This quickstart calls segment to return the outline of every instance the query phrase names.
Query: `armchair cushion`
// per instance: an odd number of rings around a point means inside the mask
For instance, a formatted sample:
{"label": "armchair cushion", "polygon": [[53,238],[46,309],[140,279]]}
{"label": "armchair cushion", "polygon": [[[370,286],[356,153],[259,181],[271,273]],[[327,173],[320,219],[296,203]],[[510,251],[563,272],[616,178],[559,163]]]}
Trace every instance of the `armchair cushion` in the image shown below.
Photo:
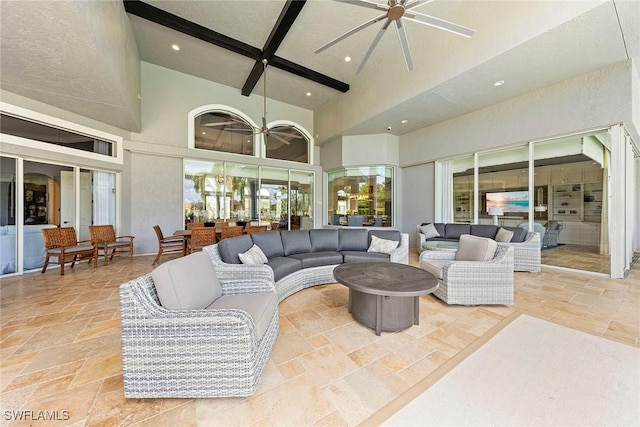
{"label": "armchair cushion", "polygon": [[462,261],[488,261],[494,257],[497,247],[497,242],[492,239],[465,234],[466,235],[461,235],[455,257],[455,260]]}
{"label": "armchair cushion", "polygon": [[431,223],[430,224],[422,225],[420,228],[421,233],[425,235],[425,238],[429,238],[440,237],[440,233],[436,230],[435,226]]}
{"label": "armchair cushion", "polygon": [[208,255],[202,251],[162,264],[151,273],[161,305],[165,308],[170,309],[183,310],[204,309],[210,305],[222,295],[222,289],[212,264]]}
{"label": "armchair cushion", "polygon": [[452,261],[448,259],[430,259],[424,261],[420,264],[421,268],[425,270],[440,280],[443,280],[443,276],[444,266],[448,263]]}
{"label": "armchair cushion", "polygon": [[206,308],[209,310],[214,309],[232,309],[241,310],[247,313],[251,318],[255,327],[257,341],[261,340],[268,328],[274,313],[276,312],[278,301],[275,292],[255,292],[257,293],[238,294],[221,296]]}
{"label": "armchair cushion", "polygon": [[376,237],[375,235],[371,235],[371,243],[367,251],[368,252],[373,252],[389,254],[395,249],[397,248],[399,241],[388,240]]}
{"label": "armchair cushion", "polygon": [[249,250],[243,253],[238,254],[239,259],[242,263],[248,265],[265,264],[269,261],[266,256],[258,246],[254,244]]}
{"label": "armchair cushion", "polygon": [[496,234],[495,239],[496,242],[510,242],[515,232],[507,230],[503,228],[500,228]]}

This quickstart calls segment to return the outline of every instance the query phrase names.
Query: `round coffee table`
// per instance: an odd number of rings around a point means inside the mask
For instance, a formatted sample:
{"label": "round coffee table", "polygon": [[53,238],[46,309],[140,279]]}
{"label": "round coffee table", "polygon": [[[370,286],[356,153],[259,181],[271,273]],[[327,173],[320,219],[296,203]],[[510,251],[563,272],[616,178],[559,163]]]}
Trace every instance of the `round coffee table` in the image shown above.
{"label": "round coffee table", "polygon": [[438,282],[436,278],[425,270],[404,264],[387,262],[354,262],[342,264],[335,268],[333,273],[336,280],[349,288],[349,310],[358,322],[368,327],[375,329],[376,335],[380,335],[381,331],[398,331],[419,324],[419,296],[431,293],[438,288]]}

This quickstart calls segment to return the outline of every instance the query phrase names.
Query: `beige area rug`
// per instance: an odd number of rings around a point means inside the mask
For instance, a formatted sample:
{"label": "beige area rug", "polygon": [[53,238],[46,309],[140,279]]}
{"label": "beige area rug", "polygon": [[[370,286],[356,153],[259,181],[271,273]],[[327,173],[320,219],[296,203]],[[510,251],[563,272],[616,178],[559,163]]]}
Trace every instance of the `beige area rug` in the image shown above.
{"label": "beige area rug", "polygon": [[[436,381],[427,379],[418,384],[403,397],[392,403],[365,423],[390,426],[640,426],[640,349],[592,335],[522,314],[511,322],[487,342]],[[406,406],[395,413],[396,408],[406,402]]]}

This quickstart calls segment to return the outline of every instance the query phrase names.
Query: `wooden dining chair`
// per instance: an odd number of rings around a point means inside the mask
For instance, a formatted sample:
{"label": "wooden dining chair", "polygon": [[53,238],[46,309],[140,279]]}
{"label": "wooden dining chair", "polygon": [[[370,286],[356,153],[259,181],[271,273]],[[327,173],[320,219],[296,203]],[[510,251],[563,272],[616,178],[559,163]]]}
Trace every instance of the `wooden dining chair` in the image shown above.
{"label": "wooden dining chair", "polygon": [[133,236],[116,236],[115,230],[113,225],[90,225],[89,228],[92,244],[96,245],[97,256],[101,250],[104,255],[106,264],[110,260],[112,260],[115,254],[128,253],[131,260],[133,259]]}
{"label": "wooden dining chair", "polygon": [[46,228],[41,230],[43,234],[46,253],[45,263],[42,269],[41,273],[45,273],[49,263],[56,263],[60,265],[60,276],[64,275],[64,267],[66,262],[71,262],[71,268],[73,268],[76,262],[88,257],[89,262],[93,261],[93,267],[97,267],[97,247],[89,240],[78,241],[74,227],[62,227],[60,228]]}
{"label": "wooden dining chair", "polygon": [[253,233],[267,231],[267,227],[266,225],[258,226],[247,225],[246,228],[246,234],[251,234]]}
{"label": "wooden dining chair", "polygon": [[152,264],[155,265],[158,261],[162,255],[167,255],[172,254],[179,253],[184,255],[185,247],[185,239],[181,236],[172,236],[164,237],[160,227],[156,224],[153,228],[156,234],[158,242],[158,252]]}
{"label": "wooden dining chair", "polygon": [[216,243],[216,232],[215,228],[209,227],[196,227],[191,230],[191,235],[189,245],[189,252],[192,253],[200,251],[205,247]]}
{"label": "wooden dining chair", "polygon": [[221,233],[220,240],[224,240],[224,239],[238,236],[242,235],[244,231],[244,227],[240,226],[229,226],[221,228]]}
{"label": "wooden dining chair", "polygon": [[280,226],[279,222],[272,222],[271,225],[271,229],[272,231],[279,230]]}
{"label": "wooden dining chair", "polygon": [[205,227],[205,226],[204,222],[189,222],[191,223],[187,223],[187,230],[191,230],[194,228],[198,228]]}

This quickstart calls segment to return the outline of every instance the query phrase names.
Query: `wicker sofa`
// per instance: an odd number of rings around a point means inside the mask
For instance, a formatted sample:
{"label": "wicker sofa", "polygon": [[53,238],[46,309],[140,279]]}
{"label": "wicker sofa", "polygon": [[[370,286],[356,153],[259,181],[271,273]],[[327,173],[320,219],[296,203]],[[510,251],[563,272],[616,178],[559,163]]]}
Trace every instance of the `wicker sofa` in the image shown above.
{"label": "wicker sofa", "polygon": [[[255,393],[278,333],[278,303],[288,296],[307,287],[334,282],[333,269],[342,262],[382,260],[408,263],[408,235],[392,230],[343,229],[331,230],[268,231],[226,239],[198,253],[163,263],[151,273],[130,281],[120,286],[124,389],[126,398],[191,398],[248,396]],[[269,257],[266,264],[247,265],[240,262],[239,256],[255,244]],[[396,240],[398,246],[389,253],[368,252],[374,237],[386,240]],[[211,282],[220,287],[219,295],[208,296]]]}
{"label": "wicker sofa", "polygon": [[467,234],[494,239],[501,228],[514,232],[511,242],[498,242],[498,246],[504,246],[513,247],[514,251],[514,271],[520,271],[539,272],[541,269],[541,239],[539,234],[535,232],[529,232],[525,229],[517,227],[501,227],[495,225],[491,225],[460,223],[432,223],[440,236],[434,237],[427,237],[421,231],[421,227],[431,223],[423,223],[417,226],[417,232],[416,245],[419,252],[424,250],[426,242],[442,241],[457,242],[462,234]]}
{"label": "wicker sofa", "polygon": [[[268,231],[226,239],[203,250],[209,254],[219,277],[248,277],[268,279],[274,281],[279,301],[283,300],[294,293],[312,286],[334,282],[333,269],[342,262],[367,261],[384,261],[408,263],[408,234],[393,230],[370,230],[362,228],[343,228],[341,229],[322,229],[287,231]],[[245,252],[254,244],[260,247],[268,259],[268,264],[248,265],[241,263],[238,254]],[[368,251],[374,236],[381,239],[399,241],[398,246],[388,254]]]}

